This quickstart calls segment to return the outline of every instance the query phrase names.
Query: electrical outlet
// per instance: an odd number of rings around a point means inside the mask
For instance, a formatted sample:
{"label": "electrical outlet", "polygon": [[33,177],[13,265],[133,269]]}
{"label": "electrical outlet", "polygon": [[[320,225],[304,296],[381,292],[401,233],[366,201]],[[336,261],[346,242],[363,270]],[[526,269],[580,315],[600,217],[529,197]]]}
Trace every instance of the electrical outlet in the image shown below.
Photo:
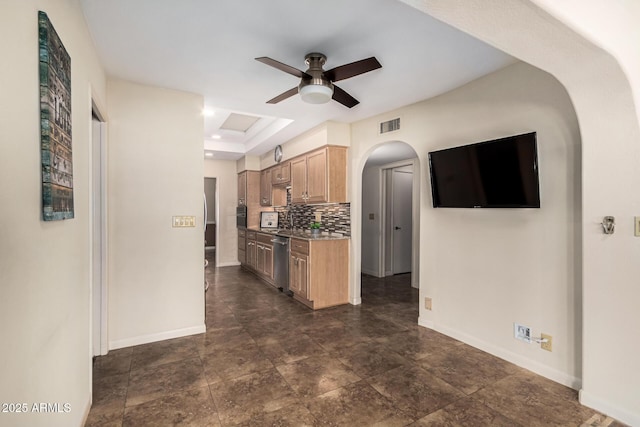
{"label": "electrical outlet", "polygon": [[374,220],[375,218],[375,214],[373,213],[369,213],[369,220]]}
{"label": "electrical outlet", "polygon": [[425,309],[428,310],[432,310],[432,298],[428,297],[425,297]]}
{"label": "electrical outlet", "polygon": [[515,338],[523,341],[529,343],[531,343],[531,331],[530,327],[529,327],[515,323],[514,324],[514,336]]}
{"label": "electrical outlet", "polygon": [[173,216],[172,219],[172,228],[176,228],[195,227],[195,220],[196,222],[195,216]]}
{"label": "electrical outlet", "polygon": [[321,212],[315,212],[315,222],[321,222],[321,216],[322,216]]}
{"label": "electrical outlet", "polygon": [[553,336],[542,333],[544,334],[541,334],[541,339],[544,340],[546,339],[548,341],[544,342],[541,342],[541,348],[550,352],[552,351],[552,337]]}
{"label": "electrical outlet", "polygon": [[636,237],[640,237],[640,216],[636,216],[635,218],[634,216],[634,221],[635,225],[634,230],[634,234]]}

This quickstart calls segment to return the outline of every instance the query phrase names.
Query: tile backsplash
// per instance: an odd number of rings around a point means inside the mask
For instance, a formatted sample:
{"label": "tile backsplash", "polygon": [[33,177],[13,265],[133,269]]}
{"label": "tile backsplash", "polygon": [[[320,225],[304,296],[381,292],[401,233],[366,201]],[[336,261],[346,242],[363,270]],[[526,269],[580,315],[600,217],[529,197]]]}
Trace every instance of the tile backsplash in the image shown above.
{"label": "tile backsplash", "polygon": [[[334,203],[313,205],[295,204],[291,204],[289,189],[287,192],[287,207],[275,207],[275,211],[279,213],[279,223],[281,228],[308,229],[311,223],[315,221],[316,212],[321,214],[321,232],[339,233],[345,236],[350,236],[350,203]],[[291,215],[293,218],[293,227],[290,226]]]}

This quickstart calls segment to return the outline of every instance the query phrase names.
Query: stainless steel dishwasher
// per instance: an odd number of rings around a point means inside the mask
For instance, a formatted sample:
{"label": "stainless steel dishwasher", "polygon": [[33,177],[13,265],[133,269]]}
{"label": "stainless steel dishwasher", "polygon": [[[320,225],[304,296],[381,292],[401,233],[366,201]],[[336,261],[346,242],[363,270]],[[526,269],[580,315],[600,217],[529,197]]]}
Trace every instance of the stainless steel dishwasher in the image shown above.
{"label": "stainless steel dishwasher", "polygon": [[274,278],[275,286],[284,293],[289,294],[289,244],[290,238],[276,235],[271,241],[274,246]]}

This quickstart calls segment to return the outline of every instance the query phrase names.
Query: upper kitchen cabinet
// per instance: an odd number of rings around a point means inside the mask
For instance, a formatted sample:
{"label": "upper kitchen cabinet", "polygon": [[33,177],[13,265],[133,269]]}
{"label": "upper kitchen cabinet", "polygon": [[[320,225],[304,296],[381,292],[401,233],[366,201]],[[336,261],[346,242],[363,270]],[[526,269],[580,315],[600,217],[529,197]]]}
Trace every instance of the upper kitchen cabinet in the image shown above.
{"label": "upper kitchen cabinet", "polygon": [[277,165],[271,168],[272,170],[271,181],[273,185],[285,185],[289,183],[291,179],[291,167],[290,162],[286,162]]}
{"label": "upper kitchen cabinet", "polygon": [[237,206],[243,206],[246,204],[247,184],[247,170],[238,174],[238,183],[237,187],[238,195],[238,201]]}
{"label": "upper kitchen cabinet", "polygon": [[261,173],[258,171],[253,171],[247,170],[238,174],[238,206],[247,206],[247,228],[259,227],[260,207],[260,179]]}
{"label": "upper kitchen cabinet", "polygon": [[273,168],[263,170],[260,174],[260,206],[272,206],[272,176]]}
{"label": "upper kitchen cabinet", "polygon": [[339,203],[346,202],[346,169],[347,147],[328,146],[291,160],[291,195],[292,203]]}

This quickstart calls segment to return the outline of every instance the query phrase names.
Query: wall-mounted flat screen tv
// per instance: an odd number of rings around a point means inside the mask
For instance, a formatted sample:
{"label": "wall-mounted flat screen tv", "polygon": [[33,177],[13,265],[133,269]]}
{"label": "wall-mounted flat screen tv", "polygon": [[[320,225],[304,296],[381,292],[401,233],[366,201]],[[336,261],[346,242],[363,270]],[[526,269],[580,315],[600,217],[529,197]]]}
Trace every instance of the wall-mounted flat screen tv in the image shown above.
{"label": "wall-mounted flat screen tv", "polygon": [[439,208],[540,208],[536,132],[524,134],[436,151],[429,153],[430,172],[433,201],[433,206]]}

